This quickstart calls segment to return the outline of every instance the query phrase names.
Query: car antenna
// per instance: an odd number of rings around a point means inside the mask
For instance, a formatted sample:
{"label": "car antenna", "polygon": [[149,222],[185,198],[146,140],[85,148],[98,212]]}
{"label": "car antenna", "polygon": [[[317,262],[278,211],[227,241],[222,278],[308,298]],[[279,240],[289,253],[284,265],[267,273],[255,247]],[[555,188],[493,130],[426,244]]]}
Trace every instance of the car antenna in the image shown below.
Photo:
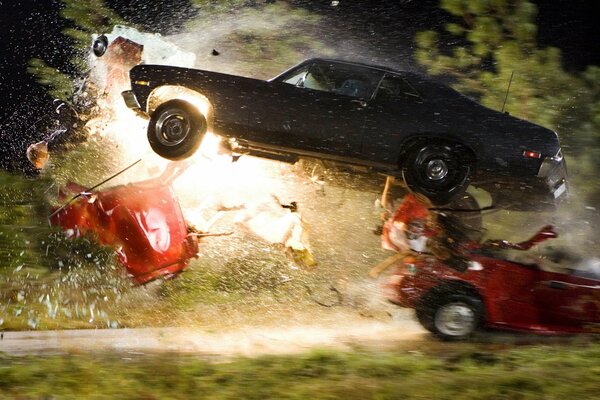
{"label": "car antenna", "polygon": [[504,113],[506,103],[510,89],[514,73],[512,70],[508,85],[502,108],[502,113]]}
{"label": "car antenna", "polygon": [[101,182],[89,188],[88,188],[72,197],[72,198],[63,205],[57,209],[48,216],[48,220],[51,218],[65,208],[75,200],[80,197],[84,194],[89,192],[95,189],[113,179],[123,173],[137,164],[143,160],[138,158],[138,160],[112,175]]}

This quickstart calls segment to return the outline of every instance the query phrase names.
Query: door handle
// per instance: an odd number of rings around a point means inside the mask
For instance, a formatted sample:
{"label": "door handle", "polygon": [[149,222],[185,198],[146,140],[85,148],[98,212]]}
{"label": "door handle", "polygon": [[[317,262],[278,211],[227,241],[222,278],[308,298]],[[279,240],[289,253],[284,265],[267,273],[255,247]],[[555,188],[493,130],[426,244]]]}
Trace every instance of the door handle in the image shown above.
{"label": "door handle", "polygon": [[557,281],[550,281],[546,283],[549,288],[563,290],[569,289],[565,283]]}
{"label": "door handle", "polygon": [[365,107],[367,106],[367,102],[363,100],[354,99],[350,101],[352,102],[351,103],[357,104],[364,108]]}

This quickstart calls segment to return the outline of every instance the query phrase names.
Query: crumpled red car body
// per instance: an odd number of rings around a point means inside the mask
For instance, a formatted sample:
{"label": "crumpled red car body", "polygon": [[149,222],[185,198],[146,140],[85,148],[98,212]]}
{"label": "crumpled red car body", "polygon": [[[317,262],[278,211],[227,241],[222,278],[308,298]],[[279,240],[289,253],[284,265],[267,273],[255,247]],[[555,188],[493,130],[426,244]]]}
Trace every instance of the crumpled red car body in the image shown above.
{"label": "crumpled red car body", "polygon": [[[600,276],[583,276],[574,271],[570,273],[560,273],[542,269],[539,263],[516,262],[504,259],[480,245],[472,248],[466,256],[470,266],[463,272],[432,256],[412,256],[396,269],[384,285],[384,293],[389,300],[399,305],[416,309],[418,317],[419,307],[426,307],[437,300],[431,294],[439,295],[451,293],[468,294],[480,300],[483,310],[483,327],[546,334],[600,333]],[[529,241],[515,244],[503,241],[492,241],[493,248],[527,250],[537,243],[556,236],[550,227],[545,227]]]}
{"label": "crumpled red car body", "polygon": [[71,236],[79,236],[90,233],[96,236],[100,244],[114,247],[119,260],[137,283],[142,284],[161,276],[174,276],[186,268],[190,258],[197,256],[198,248],[197,237],[188,234],[187,225],[177,198],[170,185],[159,184],[156,179],[140,183],[118,186],[106,190],[85,193],[83,188],[75,184],[68,184],[69,190],[82,193],[79,198],[51,215],[49,223],[62,227]]}

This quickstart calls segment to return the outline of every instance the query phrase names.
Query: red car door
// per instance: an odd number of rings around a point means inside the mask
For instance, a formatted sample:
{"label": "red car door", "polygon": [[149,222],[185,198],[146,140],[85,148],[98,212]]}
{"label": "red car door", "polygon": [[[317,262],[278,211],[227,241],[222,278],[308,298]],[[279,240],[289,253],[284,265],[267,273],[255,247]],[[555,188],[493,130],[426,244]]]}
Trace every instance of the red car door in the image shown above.
{"label": "red car door", "polygon": [[572,325],[579,326],[589,323],[600,323],[600,281],[560,274],[546,273],[543,280],[536,283],[532,290],[536,304],[539,308],[541,322],[554,325]]}

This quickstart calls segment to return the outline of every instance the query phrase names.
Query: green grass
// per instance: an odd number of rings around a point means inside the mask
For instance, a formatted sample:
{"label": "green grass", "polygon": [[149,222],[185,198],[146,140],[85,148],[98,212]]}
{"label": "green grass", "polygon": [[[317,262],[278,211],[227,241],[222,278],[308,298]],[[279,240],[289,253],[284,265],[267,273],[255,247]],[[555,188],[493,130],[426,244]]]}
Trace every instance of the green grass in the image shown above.
{"label": "green grass", "polygon": [[155,355],[125,355],[121,354],[0,357],[0,398],[15,398],[166,399],[208,398],[213,399],[426,399],[594,399],[600,396],[599,364],[600,344],[578,344],[528,347],[490,352],[463,345],[453,347],[442,356],[403,351],[389,352],[358,351],[349,353],[326,351],[317,351],[297,356],[265,356],[257,358],[239,358],[222,362],[211,362],[188,355],[167,354]]}

